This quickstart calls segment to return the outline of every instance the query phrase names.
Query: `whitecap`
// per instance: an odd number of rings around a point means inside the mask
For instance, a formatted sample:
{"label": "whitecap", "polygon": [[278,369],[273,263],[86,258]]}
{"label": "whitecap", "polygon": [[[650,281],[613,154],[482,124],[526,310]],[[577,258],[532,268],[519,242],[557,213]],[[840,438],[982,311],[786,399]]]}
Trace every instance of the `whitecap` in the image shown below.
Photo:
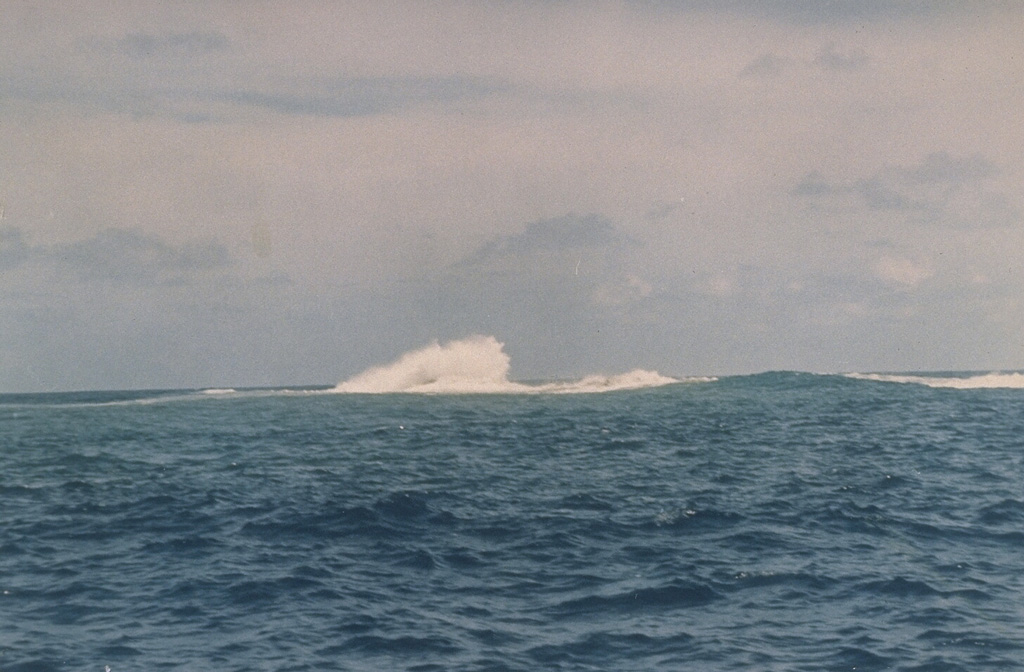
{"label": "whitecap", "polygon": [[[404,354],[391,364],[373,367],[337,385],[332,391],[340,393],[422,393],[445,394],[488,393],[508,394],[569,393],[591,393],[655,387],[683,382],[683,379],[664,376],[655,371],[639,369],[616,375],[591,375],[579,380],[533,384],[514,382],[509,379],[510,358],[504,351],[504,344],[492,336],[476,335],[442,344],[436,342]],[[684,379],[705,381],[710,379]]]}
{"label": "whitecap", "polygon": [[844,375],[850,378],[880,382],[911,384],[918,384],[936,388],[971,389],[990,389],[999,388],[1024,389],[1024,373],[1016,372],[1005,373],[997,372],[959,377],[955,376],[923,375],[877,374],[849,373]]}

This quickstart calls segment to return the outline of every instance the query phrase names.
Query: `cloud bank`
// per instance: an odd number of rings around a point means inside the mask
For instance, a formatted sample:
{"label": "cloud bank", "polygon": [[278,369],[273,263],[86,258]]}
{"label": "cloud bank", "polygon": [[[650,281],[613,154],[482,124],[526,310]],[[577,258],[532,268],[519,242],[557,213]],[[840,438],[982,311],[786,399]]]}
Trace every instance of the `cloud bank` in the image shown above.
{"label": "cloud bank", "polygon": [[565,3],[294,3],[285,11],[268,5],[90,2],[59,8],[14,2],[0,27],[0,318],[9,335],[0,344],[0,387],[7,390],[332,383],[429,341],[495,333],[513,357],[512,378],[564,377],[642,367],[682,376],[783,368],[813,370],[1024,368],[1024,280],[1019,109],[1024,11],[1012,3],[651,2]]}

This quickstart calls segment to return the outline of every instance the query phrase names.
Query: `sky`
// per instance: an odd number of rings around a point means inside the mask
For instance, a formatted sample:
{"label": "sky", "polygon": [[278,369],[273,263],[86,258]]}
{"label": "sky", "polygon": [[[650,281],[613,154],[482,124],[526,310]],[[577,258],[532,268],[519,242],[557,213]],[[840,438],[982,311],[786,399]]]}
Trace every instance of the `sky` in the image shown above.
{"label": "sky", "polygon": [[0,28],[0,392],[332,384],[426,344],[483,333],[504,342],[514,379],[563,378],[643,367],[671,375],[724,375],[772,370],[838,372],[1024,369],[1024,3],[721,0],[339,2],[3,0]]}

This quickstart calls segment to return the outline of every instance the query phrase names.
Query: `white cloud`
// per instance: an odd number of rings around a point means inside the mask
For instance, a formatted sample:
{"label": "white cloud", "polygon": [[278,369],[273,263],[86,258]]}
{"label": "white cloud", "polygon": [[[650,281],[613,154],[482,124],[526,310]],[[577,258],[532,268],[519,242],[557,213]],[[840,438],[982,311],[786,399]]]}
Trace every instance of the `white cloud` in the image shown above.
{"label": "white cloud", "polygon": [[600,284],[595,288],[592,295],[594,303],[598,306],[621,306],[638,301],[651,295],[654,287],[641,278],[634,275],[629,275],[623,278],[618,278],[613,281]]}
{"label": "white cloud", "polygon": [[876,263],[874,268],[876,275],[885,281],[909,287],[913,287],[932,277],[935,273],[926,265],[906,258],[885,256]]}

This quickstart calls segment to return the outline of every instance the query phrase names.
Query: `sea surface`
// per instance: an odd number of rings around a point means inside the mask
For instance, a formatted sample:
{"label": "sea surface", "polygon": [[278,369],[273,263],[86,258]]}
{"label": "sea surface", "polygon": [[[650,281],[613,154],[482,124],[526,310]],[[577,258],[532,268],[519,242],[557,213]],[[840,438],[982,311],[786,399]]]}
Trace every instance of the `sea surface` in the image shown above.
{"label": "sea surface", "polygon": [[209,671],[300,670],[518,671],[537,670],[977,671],[1024,669],[1024,392],[1021,374],[931,374],[872,376],[766,373],[756,375],[624,385],[595,380],[587,387],[528,385],[490,393],[346,393],[341,389],[151,391],[0,395],[0,672],[171,670]]}

